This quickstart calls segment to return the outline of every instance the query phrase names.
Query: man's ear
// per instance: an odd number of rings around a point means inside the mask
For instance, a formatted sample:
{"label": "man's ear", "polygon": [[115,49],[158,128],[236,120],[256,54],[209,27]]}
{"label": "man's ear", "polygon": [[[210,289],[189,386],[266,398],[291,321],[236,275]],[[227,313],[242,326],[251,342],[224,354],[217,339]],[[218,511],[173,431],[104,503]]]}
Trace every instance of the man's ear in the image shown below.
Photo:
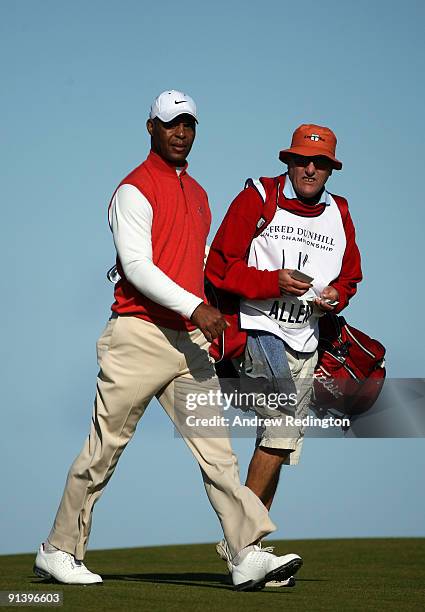
{"label": "man's ear", "polygon": [[154,124],[152,120],[152,119],[149,118],[146,123],[147,130],[150,135],[151,137],[154,129]]}

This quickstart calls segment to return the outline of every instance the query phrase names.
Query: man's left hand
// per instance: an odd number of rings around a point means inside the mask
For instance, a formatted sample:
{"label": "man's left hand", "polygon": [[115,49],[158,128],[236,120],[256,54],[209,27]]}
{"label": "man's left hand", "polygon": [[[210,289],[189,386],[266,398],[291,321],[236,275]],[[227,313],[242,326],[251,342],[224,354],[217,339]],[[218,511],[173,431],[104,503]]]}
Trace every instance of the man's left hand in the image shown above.
{"label": "man's left hand", "polygon": [[329,300],[333,302],[339,300],[339,293],[335,288],[331,286],[326,286],[319,297],[315,299],[315,304],[322,310],[326,312],[333,311],[335,307],[325,302],[324,300]]}
{"label": "man's left hand", "polygon": [[201,330],[208,342],[212,342],[216,338],[221,335],[226,328],[229,325],[220,311],[212,306],[204,303],[200,303],[192,314],[191,321]]}

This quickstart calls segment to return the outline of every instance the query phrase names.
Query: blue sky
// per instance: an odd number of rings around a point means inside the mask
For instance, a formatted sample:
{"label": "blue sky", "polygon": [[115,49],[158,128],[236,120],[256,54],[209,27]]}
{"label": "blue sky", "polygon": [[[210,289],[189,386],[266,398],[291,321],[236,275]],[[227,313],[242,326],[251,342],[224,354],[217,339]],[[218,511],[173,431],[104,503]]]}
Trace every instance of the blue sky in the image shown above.
{"label": "blue sky", "polygon": [[[110,195],[123,176],[145,158],[149,145],[145,124],[151,99],[164,89],[179,88],[193,96],[200,110],[199,132],[190,158],[190,171],[208,191],[213,215],[212,235],[247,176],[276,175],[284,169],[277,156],[299,123],[312,122],[330,126],[338,135],[338,157],[345,163],[342,173],[335,172],[328,184],[330,190],[348,197],[362,255],[365,280],[346,314],[350,322],[380,339],[388,349],[388,374],[393,377],[424,377],[422,307],[424,303],[423,260],[424,197],[422,180],[424,156],[424,4],[419,1],[393,2],[282,1],[201,3],[149,2],[18,0],[0,5],[2,83],[0,135],[3,203],[3,318],[1,350],[3,430],[1,449],[2,511],[0,553],[32,551],[50,529],[70,462],[80,449],[88,429],[96,373],[95,342],[108,317],[113,292],[104,274],[114,260],[114,250],[105,215]],[[425,469],[424,440],[318,440],[308,440],[300,467],[285,470],[272,514],[279,526],[279,538],[424,535],[425,496],[419,480]],[[220,529],[205,497],[197,466],[156,402],[152,403],[95,512],[91,546],[99,548],[217,540]],[[244,475],[253,441],[239,439],[235,443]]]}

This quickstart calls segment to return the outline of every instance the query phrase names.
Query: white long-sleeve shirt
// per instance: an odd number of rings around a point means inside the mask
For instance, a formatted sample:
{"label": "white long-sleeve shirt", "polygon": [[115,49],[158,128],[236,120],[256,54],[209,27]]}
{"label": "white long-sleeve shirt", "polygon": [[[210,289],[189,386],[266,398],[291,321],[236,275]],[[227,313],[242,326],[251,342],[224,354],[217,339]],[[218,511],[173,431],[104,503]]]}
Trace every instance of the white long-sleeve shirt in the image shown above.
{"label": "white long-sleeve shirt", "polygon": [[172,280],[153,263],[152,254],[152,241],[151,237],[153,214],[152,207],[144,195],[134,185],[124,184],[118,189],[113,198],[109,211],[109,221],[113,234],[114,241],[118,256],[127,279],[138,291],[153,301],[189,319],[196,308],[203,300],[184,289]]}

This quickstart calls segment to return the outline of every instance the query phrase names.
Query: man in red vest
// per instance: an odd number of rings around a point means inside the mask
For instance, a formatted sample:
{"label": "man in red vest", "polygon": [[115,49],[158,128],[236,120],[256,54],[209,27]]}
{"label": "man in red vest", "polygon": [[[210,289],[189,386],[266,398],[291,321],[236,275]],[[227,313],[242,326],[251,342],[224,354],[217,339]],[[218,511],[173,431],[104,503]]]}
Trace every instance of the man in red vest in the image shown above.
{"label": "man in red vest", "polygon": [[[329,128],[311,124],[303,124],[295,130],[290,148],[280,151],[279,159],[288,165],[288,172],[278,177],[247,181],[246,187],[233,201],[212,243],[206,267],[206,277],[230,305],[232,296],[238,299],[236,307],[238,317],[224,333],[223,345],[211,353],[218,358],[221,349],[227,352],[227,357],[240,357],[242,379],[266,380],[286,396],[296,398],[295,415],[291,405],[283,406],[286,427],[260,426],[257,433],[257,445],[250,463],[246,484],[270,510],[276,490],[282,464],[294,465],[298,463],[304,436],[304,428],[291,420],[291,416],[301,419],[307,415],[317,355],[319,317],[326,312],[340,312],[355,293],[357,284],[362,278],[359,253],[355,240],[355,232],[346,200],[327,191],[325,185],[333,170],[341,170],[342,164],[335,156],[337,138]],[[222,559],[230,559],[223,540],[216,548]],[[270,417],[270,408],[265,416]]]}
{"label": "man in red vest", "polygon": [[151,150],[147,159],[122,181],[113,195],[109,208],[109,220],[117,253],[117,279],[112,315],[97,344],[99,372],[90,433],[80,454],[71,466],[62,500],[49,536],[39,549],[34,568],[37,575],[46,578],[52,577],[62,583],[89,584],[102,582],[102,578],[88,570],[82,562],[88,543],[94,506],[112,475],[119,459],[151,399],[156,397],[181,433],[200,466],[207,494],[219,518],[232,555],[232,581],[237,590],[260,589],[268,578],[276,576],[284,577],[301,567],[302,561],[298,555],[291,554],[279,557],[260,550],[256,544],[265,535],[275,530],[266,508],[249,488],[240,484],[236,459],[231,448],[226,428],[211,435],[202,430],[203,422],[193,429],[187,421],[188,400],[204,396],[212,400],[202,406],[208,423],[218,416],[218,408],[212,399],[220,389],[209,353],[209,343],[223,332],[227,324],[219,311],[204,302],[203,265],[206,238],[210,227],[211,216],[205,191],[187,172],[187,158],[195,137],[197,118],[196,106],[191,97],[180,91],[164,91],[152,104],[147,126],[151,141]]}

